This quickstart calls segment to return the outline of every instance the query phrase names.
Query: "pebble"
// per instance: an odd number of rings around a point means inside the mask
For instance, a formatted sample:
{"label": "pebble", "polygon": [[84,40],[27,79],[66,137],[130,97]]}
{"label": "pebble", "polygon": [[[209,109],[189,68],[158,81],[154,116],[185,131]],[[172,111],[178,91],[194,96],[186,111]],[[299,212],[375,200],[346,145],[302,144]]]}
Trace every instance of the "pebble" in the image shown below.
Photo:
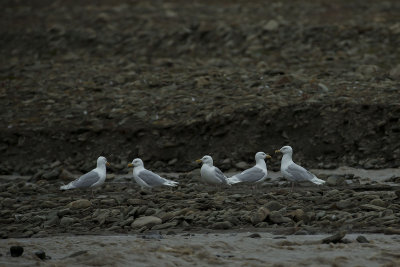
{"label": "pebble", "polygon": [[43,251],[37,251],[34,253],[39,259],[43,260],[47,259],[50,257],[46,257],[46,253]]}
{"label": "pebble", "polygon": [[339,231],[339,232],[331,236],[325,238],[321,240],[321,243],[326,244],[332,243],[336,243],[341,242],[341,240],[345,237],[346,233],[346,231]]}
{"label": "pebble", "polygon": [[72,209],[84,209],[90,207],[92,204],[92,202],[86,199],[81,199],[74,201],[73,201],[66,206]]}
{"label": "pebble", "polygon": [[253,238],[261,238],[261,235],[258,233],[253,233],[248,236],[246,237]]}
{"label": "pebble", "polygon": [[135,229],[144,227],[145,226],[149,228],[150,228],[153,226],[158,225],[162,223],[162,221],[160,218],[153,216],[146,216],[136,219],[131,225],[131,227]]}
{"label": "pebble", "polygon": [[10,249],[10,253],[12,257],[18,257],[22,255],[24,251],[23,247],[21,246],[11,246]]}
{"label": "pebble", "polygon": [[359,235],[361,236],[359,236],[355,239],[360,243],[370,243],[365,236]]}

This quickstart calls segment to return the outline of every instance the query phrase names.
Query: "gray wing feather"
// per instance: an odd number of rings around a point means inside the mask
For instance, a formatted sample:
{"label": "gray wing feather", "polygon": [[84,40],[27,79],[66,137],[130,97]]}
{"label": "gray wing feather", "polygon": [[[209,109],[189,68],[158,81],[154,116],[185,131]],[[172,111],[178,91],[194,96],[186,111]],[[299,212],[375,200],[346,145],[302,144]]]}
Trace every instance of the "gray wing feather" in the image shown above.
{"label": "gray wing feather", "polygon": [[91,186],[97,182],[100,178],[100,177],[97,172],[91,171],[87,173],[86,173],[76,180],[72,182],[72,185],[76,188],[86,188]]}
{"label": "gray wing feather", "polygon": [[256,182],[264,177],[265,173],[259,168],[257,167],[253,167],[235,176],[243,182]]}
{"label": "gray wing feather", "polygon": [[287,171],[292,177],[294,179],[301,181],[308,181],[312,179],[313,179],[314,175],[302,167],[296,164],[292,164],[288,166]]}
{"label": "gray wing feather", "polygon": [[155,186],[162,185],[165,179],[156,174],[152,172],[147,170],[142,170],[138,175],[140,179],[141,179],[150,186],[152,187]]}
{"label": "gray wing feather", "polygon": [[226,177],[223,173],[219,168],[215,167],[215,173],[217,178],[223,183],[227,183],[226,178]]}

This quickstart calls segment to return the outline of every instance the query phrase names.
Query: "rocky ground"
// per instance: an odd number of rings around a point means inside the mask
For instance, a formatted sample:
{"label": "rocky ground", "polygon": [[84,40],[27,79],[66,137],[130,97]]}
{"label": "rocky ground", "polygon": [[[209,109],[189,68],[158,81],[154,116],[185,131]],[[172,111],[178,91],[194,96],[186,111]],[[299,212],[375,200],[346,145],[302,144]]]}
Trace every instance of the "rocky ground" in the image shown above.
{"label": "rocky ground", "polygon": [[[205,185],[199,181],[199,174],[197,170],[189,173],[168,176],[181,184],[176,188],[158,188],[151,191],[143,191],[127,177],[110,178],[92,197],[90,190],[72,190],[64,192],[59,191],[59,181],[40,180],[33,182],[15,178],[8,182],[3,181],[0,187],[1,209],[0,234],[3,238],[20,237],[41,237],[62,234],[125,234],[147,232],[160,232],[166,234],[175,234],[183,231],[202,232],[231,230],[255,229],[283,234],[313,234],[323,232],[334,232],[339,229],[351,232],[367,232],[400,234],[400,188],[386,183],[362,182],[358,176],[318,175],[327,181],[327,185],[319,187],[310,185],[296,186],[294,192],[290,192],[290,185],[282,178],[271,179],[254,189],[249,186],[240,184],[221,188]],[[398,177],[389,181],[397,183]]]}

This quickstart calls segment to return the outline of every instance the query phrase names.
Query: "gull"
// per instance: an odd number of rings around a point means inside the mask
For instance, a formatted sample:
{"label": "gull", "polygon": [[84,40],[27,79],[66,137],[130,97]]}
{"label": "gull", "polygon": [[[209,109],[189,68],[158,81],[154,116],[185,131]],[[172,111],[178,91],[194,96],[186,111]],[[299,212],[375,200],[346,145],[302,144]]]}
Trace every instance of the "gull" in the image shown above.
{"label": "gull", "polygon": [[93,196],[93,188],[97,187],[101,185],[105,182],[106,176],[106,165],[108,166],[110,165],[107,161],[105,157],[101,156],[97,158],[97,167],[89,172],[81,176],[75,180],[66,185],[61,186],[59,190],[66,190],[78,188],[91,188],[92,190],[92,198]]}
{"label": "gull", "polygon": [[271,156],[263,152],[256,152],[255,157],[256,165],[253,167],[246,170],[239,174],[237,174],[227,179],[229,184],[233,184],[243,182],[255,183],[259,183],[265,180],[267,176],[267,167],[265,161],[266,157],[267,159],[271,158]]}
{"label": "gull", "polygon": [[219,184],[228,184],[227,181],[227,177],[223,174],[221,170],[213,165],[213,160],[211,156],[205,155],[200,159],[196,160],[196,162],[201,163],[203,163],[201,169],[200,174],[201,172],[201,177],[206,183],[218,185]]}
{"label": "gull", "polygon": [[301,182],[308,181],[318,185],[324,184],[326,182],[318,178],[313,174],[302,167],[294,163],[292,159],[293,149],[289,146],[284,146],[280,149],[275,151],[275,153],[284,153],[281,162],[281,169],[280,167],[281,172],[285,178],[292,182],[292,187],[291,191],[293,191],[293,187],[295,182]]}
{"label": "gull", "polygon": [[144,166],[143,161],[139,158],[137,158],[132,161],[132,163],[128,164],[128,167],[134,167],[133,170],[133,177],[137,184],[139,184],[142,188],[147,187],[147,188],[151,188],[164,185],[167,186],[175,186],[179,183],[177,182],[160,177],[159,175],[148,170],[144,168]]}

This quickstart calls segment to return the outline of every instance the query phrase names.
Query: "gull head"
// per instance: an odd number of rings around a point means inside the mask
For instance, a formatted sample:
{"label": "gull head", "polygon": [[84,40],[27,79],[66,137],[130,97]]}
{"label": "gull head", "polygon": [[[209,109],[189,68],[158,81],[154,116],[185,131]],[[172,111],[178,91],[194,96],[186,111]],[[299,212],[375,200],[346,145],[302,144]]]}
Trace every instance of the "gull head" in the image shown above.
{"label": "gull head", "polygon": [[213,165],[213,160],[211,156],[206,155],[204,156],[200,159],[196,160],[196,162],[200,163],[202,162],[204,164]]}
{"label": "gull head", "polygon": [[137,158],[133,160],[132,163],[128,164],[128,167],[135,167],[142,166],[144,165],[142,160],[139,158]]}
{"label": "gull head", "polygon": [[271,157],[270,155],[263,152],[257,152],[255,155],[256,162],[258,159],[270,159]]}
{"label": "gull head", "polygon": [[285,155],[286,154],[292,154],[293,152],[292,148],[289,146],[284,146],[280,149],[275,151],[275,153],[281,153]]}
{"label": "gull head", "polygon": [[110,166],[110,164],[105,157],[101,156],[99,158],[98,156],[97,162],[97,166],[101,166],[105,165]]}

